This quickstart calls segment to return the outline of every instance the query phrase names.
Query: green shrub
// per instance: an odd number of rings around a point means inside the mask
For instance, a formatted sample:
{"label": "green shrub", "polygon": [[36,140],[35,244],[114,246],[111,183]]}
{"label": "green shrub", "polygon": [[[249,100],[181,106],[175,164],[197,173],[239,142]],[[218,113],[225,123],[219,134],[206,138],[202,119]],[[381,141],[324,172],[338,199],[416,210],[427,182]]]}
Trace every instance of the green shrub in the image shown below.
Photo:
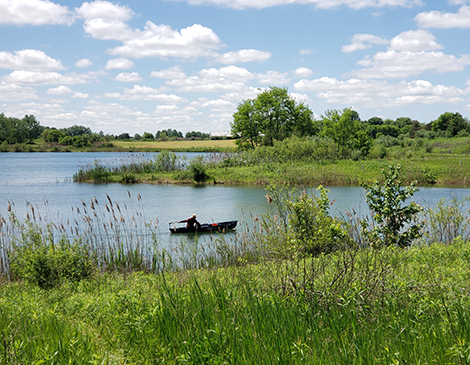
{"label": "green shrub", "polygon": [[162,171],[166,172],[175,171],[178,167],[178,159],[175,153],[174,152],[166,151],[162,151],[155,156],[153,163],[155,171],[157,171],[162,172]]}
{"label": "green shrub", "polygon": [[370,225],[366,219],[363,219],[361,223],[364,234],[371,245],[375,247],[395,245],[399,247],[405,247],[410,246],[413,241],[421,236],[422,223],[413,223],[417,215],[421,210],[421,207],[412,200],[408,205],[402,205],[418,190],[415,186],[416,182],[412,182],[409,186],[402,188],[399,178],[400,170],[400,165],[393,166],[389,165],[389,171],[382,170],[384,177],[384,183],[382,187],[376,179],[372,185],[361,184],[367,190],[366,201],[373,215],[374,224]]}
{"label": "green shrub", "polygon": [[261,241],[265,243],[268,251],[285,258],[302,258],[312,256],[317,256],[323,253],[328,253],[354,245],[346,229],[344,221],[338,218],[332,217],[328,211],[332,203],[328,197],[325,187],[319,186],[319,196],[302,191],[285,188],[267,187],[267,201],[276,205],[276,212],[271,216],[264,217],[261,222],[262,232]]}
{"label": "green shrub", "polygon": [[131,173],[124,173],[121,178],[120,181],[120,183],[124,183],[129,184],[136,183],[138,182],[136,178],[135,177],[134,173],[130,172]]}
{"label": "green shrub", "polygon": [[190,166],[189,166],[191,173],[192,179],[196,182],[201,183],[207,181],[210,177],[207,173],[207,167],[204,161],[203,156],[196,156],[195,158],[190,161]]}
{"label": "green shrub", "polygon": [[44,235],[39,228],[31,223],[27,223],[28,231],[23,233],[21,243],[15,246],[9,254],[10,268],[13,276],[39,286],[40,288],[47,289],[54,287],[63,280],[78,281],[90,276],[93,271],[93,264],[83,243],[78,239],[71,243],[64,235],[56,245],[53,240],[52,234]]}

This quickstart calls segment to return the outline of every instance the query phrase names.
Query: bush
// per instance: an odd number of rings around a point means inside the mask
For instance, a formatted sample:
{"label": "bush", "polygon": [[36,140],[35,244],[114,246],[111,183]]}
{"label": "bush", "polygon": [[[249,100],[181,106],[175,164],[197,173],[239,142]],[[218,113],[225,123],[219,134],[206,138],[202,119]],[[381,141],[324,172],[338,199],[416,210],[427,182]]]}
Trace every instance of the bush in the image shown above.
{"label": "bush", "polygon": [[207,173],[207,167],[204,161],[203,156],[196,156],[195,158],[190,161],[190,166],[189,166],[191,173],[192,178],[195,182],[202,183],[208,180],[210,177]]}
{"label": "bush", "polygon": [[268,251],[287,259],[295,258],[299,259],[332,252],[348,247],[355,246],[346,229],[345,222],[338,218],[330,217],[329,208],[332,203],[329,199],[325,188],[319,186],[320,193],[318,197],[314,194],[309,195],[304,191],[267,187],[267,193],[268,202],[275,204],[277,209],[273,216],[264,217],[261,223],[263,235],[260,240],[265,243]]}
{"label": "bush", "polygon": [[35,225],[28,223],[29,231],[22,234],[22,242],[9,253],[9,257],[11,272],[13,276],[19,278],[36,285],[43,289],[53,288],[63,280],[79,281],[92,275],[93,269],[92,261],[85,247],[79,239],[75,240],[72,244],[64,235],[60,240],[58,244],[55,244],[52,238],[52,234],[46,235],[45,240],[40,229]]}
{"label": "bush", "polygon": [[155,171],[164,172],[168,172],[175,171],[178,167],[178,159],[175,153],[173,152],[166,151],[162,151],[156,155],[153,162],[154,168]]}
{"label": "bush", "polygon": [[399,178],[400,170],[400,165],[393,166],[389,165],[389,171],[382,170],[384,177],[384,183],[382,187],[377,180],[370,186],[365,184],[361,185],[367,190],[366,201],[373,216],[374,224],[370,225],[364,218],[361,223],[364,235],[371,245],[375,247],[395,245],[399,247],[405,247],[410,246],[413,241],[421,236],[421,230],[422,224],[413,222],[420,211],[421,207],[413,201],[406,205],[402,205],[418,190],[415,186],[415,181],[408,186],[402,189]]}

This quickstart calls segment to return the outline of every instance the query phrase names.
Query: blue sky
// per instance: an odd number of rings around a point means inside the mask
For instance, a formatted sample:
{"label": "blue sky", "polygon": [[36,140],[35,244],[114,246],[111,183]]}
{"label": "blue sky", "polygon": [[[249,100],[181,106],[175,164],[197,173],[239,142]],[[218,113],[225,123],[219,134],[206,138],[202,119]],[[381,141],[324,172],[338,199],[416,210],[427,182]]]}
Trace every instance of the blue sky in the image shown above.
{"label": "blue sky", "polygon": [[0,0],[0,109],[6,116],[22,118],[26,114],[33,114],[45,126],[61,128],[76,124],[88,126],[95,132],[140,134],[169,128],[183,131],[228,131],[238,104],[270,86],[286,87],[294,98],[307,104],[318,119],[326,110],[353,107],[363,120],[375,116],[394,119],[405,116],[427,124],[445,111],[458,112],[470,118],[470,7],[465,0],[433,1],[413,0],[129,0],[120,2],[92,1]]}

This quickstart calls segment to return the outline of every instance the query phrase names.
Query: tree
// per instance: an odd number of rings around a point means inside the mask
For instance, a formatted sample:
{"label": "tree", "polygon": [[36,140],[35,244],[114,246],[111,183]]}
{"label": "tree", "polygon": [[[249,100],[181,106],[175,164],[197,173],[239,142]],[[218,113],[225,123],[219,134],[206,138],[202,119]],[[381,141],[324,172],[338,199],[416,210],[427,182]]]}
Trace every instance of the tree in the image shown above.
{"label": "tree", "polygon": [[295,133],[300,136],[313,135],[317,133],[317,128],[312,118],[313,114],[309,108],[302,103],[297,104],[295,100],[288,94],[287,88],[271,87],[269,89],[260,93],[256,99],[248,99],[241,102],[233,116],[233,121],[231,124],[231,131],[233,136],[239,136],[242,143],[247,142],[251,148],[263,142],[267,145],[273,145],[275,140],[282,140],[290,136]]}
{"label": "tree", "polygon": [[32,143],[33,139],[35,139],[39,137],[43,129],[40,125],[39,121],[37,121],[36,117],[33,115],[25,115],[23,119],[22,120],[25,136],[29,143]]}
{"label": "tree", "polygon": [[437,132],[438,131],[444,131],[448,133],[446,133],[449,137],[453,137],[456,135],[462,130],[469,128],[469,121],[465,118],[459,113],[455,113],[445,112],[438,117],[438,119],[432,122],[432,130]]}
{"label": "tree", "polygon": [[420,237],[421,224],[413,223],[413,221],[422,208],[412,200],[408,205],[404,205],[408,199],[412,197],[417,190],[415,181],[405,188],[401,188],[401,182],[399,178],[400,172],[400,165],[389,165],[389,171],[382,170],[384,177],[384,183],[382,187],[376,179],[372,185],[361,184],[367,190],[366,197],[366,201],[372,213],[375,224],[371,230],[366,220],[362,220],[361,224],[364,232],[373,246],[386,246],[395,245],[399,247],[406,247],[410,245],[414,239]]}
{"label": "tree", "polygon": [[342,111],[336,110],[327,110],[326,115],[322,117],[323,128],[321,132],[323,136],[331,138],[336,143],[339,152],[342,157],[348,157],[353,150],[360,150],[363,156],[367,155],[371,146],[371,140],[367,133],[365,125],[361,124],[357,112],[347,108]]}
{"label": "tree", "polygon": [[238,105],[237,111],[233,115],[233,121],[231,124],[231,132],[233,136],[239,136],[242,142],[248,142],[252,148],[259,144],[261,137],[261,133],[262,129],[259,121],[259,117],[255,110],[254,100],[248,99]]}

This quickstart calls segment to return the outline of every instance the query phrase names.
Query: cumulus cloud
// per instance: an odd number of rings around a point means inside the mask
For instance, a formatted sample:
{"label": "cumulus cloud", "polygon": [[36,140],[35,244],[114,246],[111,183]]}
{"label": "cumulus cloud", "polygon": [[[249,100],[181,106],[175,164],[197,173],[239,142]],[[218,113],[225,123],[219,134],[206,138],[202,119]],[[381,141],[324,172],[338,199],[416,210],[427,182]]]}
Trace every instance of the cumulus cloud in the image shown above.
{"label": "cumulus cloud", "polygon": [[85,1],[80,7],[75,9],[77,14],[81,17],[88,20],[91,19],[116,20],[125,21],[129,20],[135,13],[127,6],[123,6],[119,5],[106,1],[95,1],[91,3]]}
{"label": "cumulus cloud", "polygon": [[430,51],[440,49],[443,47],[436,42],[434,37],[431,32],[424,30],[409,30],[401,33],[390,41],[390,49],[400,51]]}
{"label": "cumulus cloud", "polygon": [[172,104],[177,104],[187,102],[185,98],[172,94],[168,94],[164,93],[161,89],[157,89],[146,86],[134,85],[133,88],[127,88],[121,93],[115,93],[105,94],[104,97],[109,97],[116,98],[122,100],[135,101],[140,100],[151,101],[155,101]]}
{"label": "cumulus cloud", "polygon": [[134,82],[141,81],[142,79],[137,72],[133,72],[131,73],[119,73],[114,79],[115,81],[128,82]]}
{"label": "cumulus cloud", "polygon": [[3,102],[16,101],[21,101],[31,99],[38,99],[35,89],[31,87],[25,87],[15,84],[3,82],[0,82],[0,98]]}
{"label": "cumulus cloud", "polygon": [[231,64],[252,62],[254,61],[259,62],[263,62],[267,60],[272,56],[271,52],[260,51],[253,49],[244,49],[234,52],[230,52],[220,55],[214,56],[215,60],[221,63],[226,64]]}
{"label": "cumulus cloud", "polygon": [[152,71],[150,75],[150,76],[159,78],[164,79],[181,79],[186,77],[186,74],[181,67],[182,66],[174,66],[167,69],[158,71]]}
{"label": "cumulus cloud", "polygon": [[19,26],[26,25],[34,25],[38,26],[43,25],[53,25],[64,24],[68,25],[72,24],[74,20],[71,13],[67,7],[59,5],[47,0],[0,0],[0,24],[10,24]]}
{"label": "cumulus cloud", "polygon": [[387,50],[389,51],[376,53],[372,58],[366,57],[357,63],[365,68],[351,72],[355,76],[361,78],[403,78],[427,72],[441,73],[462,71],[466,66],[470,65],[470,55],[463,55],[459,58],[452,55],[447,55],[441,52],[429,52],[425,51],[415,52],[400,52],[393,50]]}
{"label": "cumulus cloud", "polygon": [[210,28],[197,24],[179,30],[174,30],[170,27],[166,25],[157,25],[147,20],[143,31],[137,31],[133,33],[132,38],[123,40],[123,45],[109,50],[109,54],[136,58],[151,57],[157,57],[165,59],[169,57],[184,58],[210,57],[214,55],[214,51],[220,47],[220,39]]}
{"label": "cumulus cloud", "polygon": [[351,40],[351,44],[342,47],[342,52],[349,53],[359,50],[362,50],[371,48],[373,44],[378,44],[380,45],[389,44],[388,40],[382,37],[375,36],[371,34],[354,34]]}
{"label": "cumulus cloud", "polygon": [[328,9],[340,7],[348,7],[354,9],[373,8],[394,7],[398,6],[403,7],[421,6],[423,4],[421,0],[234,0],[187,0],[190,5],[214,5],[227,7],[237,9],[241,9],[254,8],[259,9],[277,6],[295,4],[308,5],[312,5],[317,8],[324,9]]}
{"label": "cumulus cloud", "polygon": [[403,106],[411,104],[420,104],[453,103],[461,100],[465,95],[465,91],[454,86],[434,85],[430,82],[425,80],[415,80],[407,82],[390,83],[386,81],[353,79],[343,80],[327,77],[324,77],[313,80],[301,80],[294,84],[294,89],[301,91],[311,91],[316,92],[317,97],[325,99],[328,103],[355,104],[360,104],[369,107],[388,107]]}
{"label": "cumulus cloud", "polygon": [[19,84],[43,85],[52,84],[80,84],[87,83],[91,77],[88,75],[71,74],[65,75],[55,72],[40,72],[21,70],[17,70],[3,77],[3,81]]}
{"label": "cumulus cloud", "polygon": [[88,59],[79,59],[75,64],[75,66],[80,68],[84,68],[88,67],[92,65],[92,62]]}
{"label": "cumulus cloud", "polygon": [[179,91],[186,92],[222,92],[239,91],[245,89],[245,82],[258,77],[246,69],[235,66],[231,66],[223,67],[218,69],[216,68],[203,69],[198,72],[197,75],[191,76],[180,77],[168,80],[165,84],[177,87]]}
{"label": "cumulus cloud", "polygon": [[287,72],[282,73],[277,71],[267,71],[266,73],[258,74],[257,73],[258,80],[261,84],[270,85],[283,85],[288,84],[292,81],[291,80],[288,76]]}
{"label": "cumulus cloud", "polygon": [[464,4],[457,13],[446,13],[438,11],[423,12],[418,14],[415,19],[419,27],[426,28],[470,28],[470,6]]}
{"label": "cumulus cloud", "polygon": [[31,49],[24,49],[13,53],[7,52],[0,52],[0,68],[7,69],[24,70],[37,71],[60,70],[65,69],[60,60],[56,60],[48,56],[42,51]]}
{"label": "cumulus cloud", "polygon": [[89,97],[89,94],[85,93],[78,92],[76,93],[71,97],[74,98],[85,99]]}
{"label": "cumulus cloud", "polygon": [[112,59],[108,60],[105,69],[109,70],[112,69],[129,69],[135,67],[134,63],[130,60],[125,58],[115,58],[117,59]]}
{"label": "cumulus cloud", "polygon": [[293,72],[296,77],[303,78],[309,77],[313,72],[313,71],[308,68],[304,67],[300,67],[293,71]]}
{"label": "cumulus cloud", "polygon": [[69,87],[63,85],[53,88],[49,88],[51,89],[47,90],[47,94],[56,95],[64,95],[71,94],[73,93],[71,89]]}

